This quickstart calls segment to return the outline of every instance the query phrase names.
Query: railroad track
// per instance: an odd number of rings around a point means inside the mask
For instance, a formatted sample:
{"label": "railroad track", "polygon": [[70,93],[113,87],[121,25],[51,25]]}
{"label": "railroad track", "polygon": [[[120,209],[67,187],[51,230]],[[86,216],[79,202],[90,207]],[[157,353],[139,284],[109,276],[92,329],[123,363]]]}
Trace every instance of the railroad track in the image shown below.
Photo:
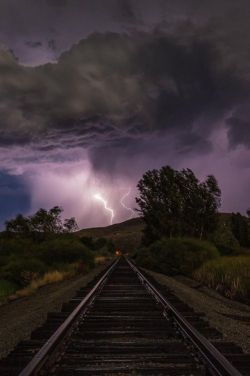
{"label": "railroad track", "polygon": [[250,357],[234,344],[224,340],[218,331],[210,327],[203,314],[195,312],[165,288],[140,271],[132,262],[124,258],[118,259],[85,288],[78,291],[75,298],[63,305],[61,312],[49,313],[45,324],[33,332],[30,339],[19,344],[8,357],[0,361],[0,376],[8,376],[53,375],[57,376],[86,375],[92,376],[99,375],[106,376],[131,375],[212,376],[231,376],[250,375]]}

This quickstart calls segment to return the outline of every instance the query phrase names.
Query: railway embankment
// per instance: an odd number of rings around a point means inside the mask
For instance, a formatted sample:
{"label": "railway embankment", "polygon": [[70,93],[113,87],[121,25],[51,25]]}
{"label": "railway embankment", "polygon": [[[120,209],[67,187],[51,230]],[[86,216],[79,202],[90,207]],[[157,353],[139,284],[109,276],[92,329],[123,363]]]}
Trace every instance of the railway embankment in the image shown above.
{"label": "railway embankment", "polygon": [[173,278],[160,273],[158,273],[144,269],[154,277],[156,281],[170,289],[178,298],[198,312],[204,312],[211,326],[215,328],[221,332],[226,340],[236,343],[242,347],[245,352],[250,352],[250,306],[224,297],[212,289],[208,288],[189,278],[183,277],[182,276]]}
{"label": "railway embankment", "polygon": [[46,320],[47,314],[50,311],[59,311],[63,303],[69,301],[75,294],[78,289],[85,286],[90,281],[106,266],[104,265],[97,267],[87,274],[83,276],[78,276],[71,279],[45,286],[37,290],[34,295],[19,299],[6,304],[0,307],[0,359],[10,352],[18,342],[29,338],[32,331]]}

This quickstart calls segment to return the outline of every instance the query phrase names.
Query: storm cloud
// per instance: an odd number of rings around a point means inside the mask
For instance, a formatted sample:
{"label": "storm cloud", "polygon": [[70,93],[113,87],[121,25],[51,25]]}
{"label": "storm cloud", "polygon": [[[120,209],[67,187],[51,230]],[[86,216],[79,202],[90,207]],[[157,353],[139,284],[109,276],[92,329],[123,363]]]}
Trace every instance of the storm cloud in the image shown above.
{"label": "storm cloud", "polygon": [[[5,73],[0,79],[0,97],[1,101],[0,112],[1,121],[0,128],[0,145],[27,144],[32,143],[44,144],[46,148],[63,143],[64,147],[74,146],[74,142],[85,147],[97,146],[100,139],[109,145],[135,140],[152,132],[165,132],[178,134],[179,145],[194,147],[200,142],[205,143],[217,123],[249,97],[249,83],[239,70],[229,66],[216,46],[211,42],[193,35],[185,39],[157,31],[152,33],[119,34],[115,33],[93,34],[61,55],[57,63],[30,68],[21,66],[9,51],[2,50],[0,58],[0,70]],[[227,125],[233,127],[233,122],[229,120]]]}
{"label": "storm cloud", "polygon": [[[248,18],[249,5],[245,0],[240,0],[237,7],[233,1],[213,1],[201,3],[195,0],[170,2],[145,0],[141,1],[130,0],[82,1],[24,1],[8,0],[0,3],[0,19],[15,14],[17,21],[11,30],[4,19],[1,25],[0,36],[5,45],[0,48],[0,168],[4,173],[2,181],[14,176],[17,186],[26,182],[30,190],[30,210],[43,205],[52,205],[58,196],[50,193],[63,185],[59,201],[71,216],[75,210],[82,225],[95,225],[96,213],[87,198],[98,188],[103,191],[117,206],[123,190],[132,187],[130,203],[133,207],[136,190],[136,183],[144,171],[168,163],[177,168],[190,167],[201,177],[214,172],[225,191],[223,209],[228,210],[243,210],[247,203],[234,199],[238,187],[228,187],[228,175],[239,173],[244,189],[246,201],[249,184],[247,177],[250,142],[249,106],[250,94],[250,74],[248,45],[250,37]],[[86,192],[84,214],[79,211],[77,202],[84,188]],[[117,220],[125,219],[127,213],[118,212]],[[21,8],[27,10],[20,16],[19,12]],[[106,223],[101,217],[97,224]],[[74,182],[80,183],[77,189]]]}

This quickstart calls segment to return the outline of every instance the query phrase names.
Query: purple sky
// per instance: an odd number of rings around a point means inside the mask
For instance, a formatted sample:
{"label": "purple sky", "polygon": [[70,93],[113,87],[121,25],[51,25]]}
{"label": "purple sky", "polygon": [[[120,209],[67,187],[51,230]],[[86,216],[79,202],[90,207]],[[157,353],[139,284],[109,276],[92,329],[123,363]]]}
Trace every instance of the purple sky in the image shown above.
{"label": "purple sky", "polygon": [[244,211],[250,206],[250,187],[250,108],[249,104],[250,90],[250,28],[249,24],[250,4],[248,0],[174,0],[1,0],[0,5],[0,223],[19,212],[30,214],[40,207],[62,206],[66,217],[75,215],[81,228],[110,224],[110,211],[105,210],[101,201],[95,198],[96,193],[102,195],[108,207],[114,210],[114,223],[131,218],[131,212],[126,207],[135,207],[136,184],[145,170],[168,164],[176,168],[190,167],[201,179],[212,172],[218,180],[223,194],[222,211]]}

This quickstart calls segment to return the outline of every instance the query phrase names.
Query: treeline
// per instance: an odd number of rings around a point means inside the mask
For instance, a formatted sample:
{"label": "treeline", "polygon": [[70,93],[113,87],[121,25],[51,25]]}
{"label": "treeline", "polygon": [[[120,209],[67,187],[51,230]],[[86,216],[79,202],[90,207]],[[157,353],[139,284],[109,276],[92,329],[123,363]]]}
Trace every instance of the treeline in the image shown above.
{"label": "treeline", "polygon": [[30,216],[26,217],[19,213],[14,219],[11,219],[5,222],[6,232],[10,234],[15,234],[23,236],[33,236],[34,238],[40,234],[46,235],[55,234],[68,233],[76,231],[78,227],[77,223],[74,217],[67,219],[62,220],[61,216],[63,211],[62,207],[56,206],[48,210],[41,208],[34,214]]}

